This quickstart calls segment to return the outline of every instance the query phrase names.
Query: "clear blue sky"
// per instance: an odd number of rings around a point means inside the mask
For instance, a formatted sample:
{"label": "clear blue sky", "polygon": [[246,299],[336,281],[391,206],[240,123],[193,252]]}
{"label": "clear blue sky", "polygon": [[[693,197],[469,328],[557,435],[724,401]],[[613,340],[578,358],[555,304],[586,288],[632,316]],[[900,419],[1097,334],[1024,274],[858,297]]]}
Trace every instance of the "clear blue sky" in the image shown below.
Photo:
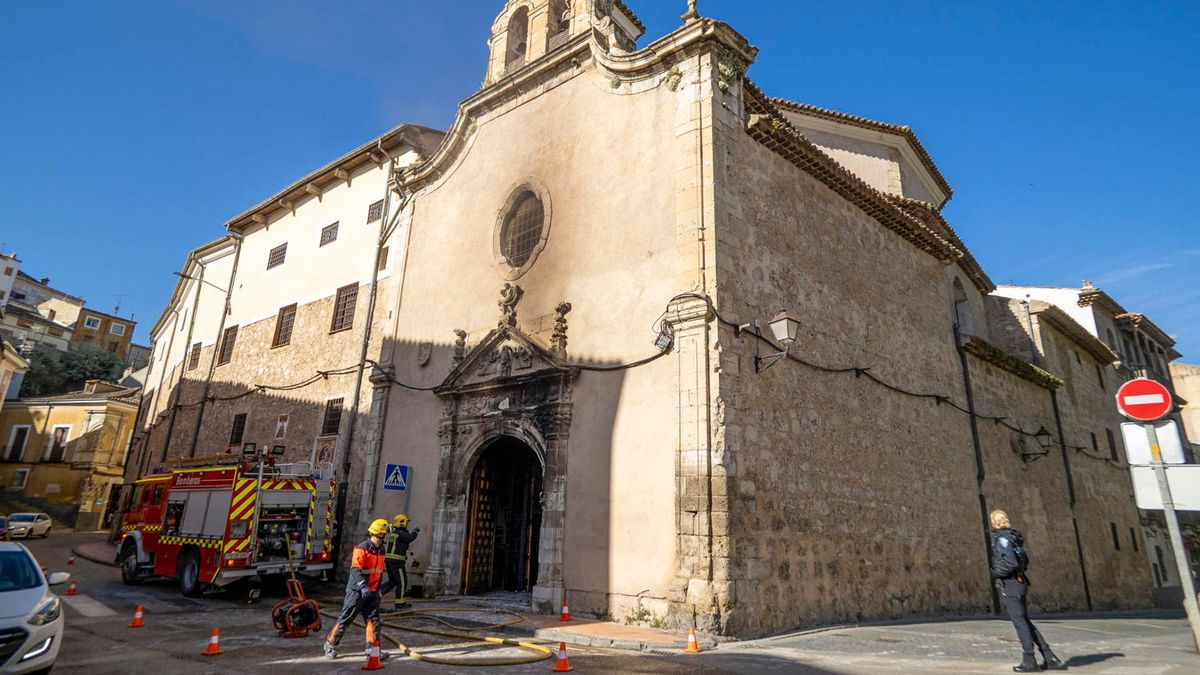
{"label": "clear blue sky", "polygon": [[[477,90],[484,71],[488,30],[502,0],[267,2],[129,0],[118,2],[6,2],[0,38],[0,248],[18,252],[27,271],[108,311],[120,294],[122,314],[134,313],[141,342],[167,300],[186,251],[221,235],[224,222],[286,184],[402,121],[446,128],[459,101]],[[945,213],[996,282],[1073,286],[1089,278],[1133,311],[1143,311],[1177,339],[1185,360],[1200,362],[1200,237],[1195,202],[1200,176],[1195,140],[1200,107],[1200,3],[890,2],[840,3],[700,0],[701,13],[729,22],[762,51],[748,75],[771,94],[882,120],[912,125],[956,191]],[[642,45],[678,26],[685,0],[626,0],[649,27]]]}

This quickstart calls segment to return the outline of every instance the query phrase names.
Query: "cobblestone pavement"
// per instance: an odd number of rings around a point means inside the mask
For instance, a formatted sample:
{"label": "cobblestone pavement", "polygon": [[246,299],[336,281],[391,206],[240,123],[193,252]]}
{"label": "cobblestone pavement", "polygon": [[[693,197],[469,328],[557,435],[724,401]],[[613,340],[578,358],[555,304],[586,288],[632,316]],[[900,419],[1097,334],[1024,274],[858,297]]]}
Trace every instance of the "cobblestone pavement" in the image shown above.
{"label": "cobblestone pavement", "polygon": [[[358,673],[366,660],[355,651],[362,645],[361,628],[350,629],[342,648],[347,657],[331,662],[320,656],[320,636],[290,640],[275,636],[268,613],[275,597],[248,606],[227,592],[190,600],[181,596],[174,582],[163,580],[129,588],[120,581],[119,570],[80,559],[69,569],[65,564],[73,547],[85,542],[102,540],[103,535],[56,532],[47,539],[25,542],[51,571],[70,571],[79,584],[77,597],[66,598],[67,626],[57,668],[65,672],[108,673],[169,672],[173,675],[222,672]],[[1006,673],[1017,660],[1020,650],[1009,623],[995,619],[832,629],[724,645],[695,657],[673,652],[635,652],[587,647],[570,648],[568,656],[577,673],[808,673],[814,675],[865,673],[933,674],[942,673]],[[1192,650],[1186,622],[1172,615],[1147,613],[1136,615],[1096,615],[1085,618],[1042,618],[1037,623],[1074,672],[1113,675],[1148,675],[1200,673],[1200,658]],[[516,655],[512,648],[481,648],[480,644],[400,631],[386,631],[429,655],[474,659]],[[553,660],[511,667],[468,668],[433,665],[398,656],[385,664],[388,670],[422,670],[445,673],[540,673],[550,671]],[[214,627],[220,628],[223,655],[209,658],[200,655]],[[145,605],[145,628],[131,630],[127,625],[136,605]]]}

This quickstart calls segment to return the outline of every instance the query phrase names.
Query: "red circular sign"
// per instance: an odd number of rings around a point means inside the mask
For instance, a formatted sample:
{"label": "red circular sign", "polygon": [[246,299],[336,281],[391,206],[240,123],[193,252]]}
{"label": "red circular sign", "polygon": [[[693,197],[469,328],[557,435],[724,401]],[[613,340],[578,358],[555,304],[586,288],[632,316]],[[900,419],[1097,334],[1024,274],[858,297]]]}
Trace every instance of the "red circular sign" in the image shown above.
{"label": "red circular sign", "polygon": [[1148,422],[1160,419],[1170,411],[1173,405],[1171,394],[1161,383],[1145,378],[1139,378],[1128,381],[1119,388],[1116,398],[1119,411],[1129,418],[1140,421]]}

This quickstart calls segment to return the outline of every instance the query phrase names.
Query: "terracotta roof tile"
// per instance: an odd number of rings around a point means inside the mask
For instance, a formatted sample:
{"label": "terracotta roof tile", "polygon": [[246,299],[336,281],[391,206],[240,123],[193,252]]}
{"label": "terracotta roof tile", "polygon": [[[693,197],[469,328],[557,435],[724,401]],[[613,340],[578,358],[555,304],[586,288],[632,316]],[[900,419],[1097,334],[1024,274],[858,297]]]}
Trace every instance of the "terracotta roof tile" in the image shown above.
{"label": "terracotta roof tile", "polygon": [[621,0],[614,0],[614,5],[627,16],[630,20],[640,31],[644,33],[646,29],[646,27],[633,11]]}

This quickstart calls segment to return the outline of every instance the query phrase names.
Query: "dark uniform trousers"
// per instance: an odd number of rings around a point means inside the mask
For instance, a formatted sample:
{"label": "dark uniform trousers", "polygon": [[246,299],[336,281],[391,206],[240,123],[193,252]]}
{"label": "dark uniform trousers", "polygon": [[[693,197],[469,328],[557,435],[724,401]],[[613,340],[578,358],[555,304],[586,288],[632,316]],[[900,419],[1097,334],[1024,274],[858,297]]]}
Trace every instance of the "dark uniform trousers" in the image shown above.
{"label": "dark uniform trousers", "polygon": [[396,591],[395,602],[398,606],[406,601],[407,587],[407,580],[405,568],[406,562],[406,557],[397,558],[389,556],[385,562],[387,574],[387,579],[380,589],[380,596],[384,596],[394,589]]}
{"label": "dark uniform trousers", "polygon": [[346,627],[352,623],[355,619],[361,613],[365,621],[371,623],[374,630],[378,630],[380,618],[380,607],[381,593],[364,588],[360,589],[347,589],[342,608],[333,631],[329,637],[329,642],[335,646],[339,644],[344,634]]}
{"label": "dark uniform trousers", "polygon": [[1021,643],[1024,654],[1030,656],[1034,655],[1034,644],[1039,649],[1044,657],[1052,655],[1051,649],[1038,630],[1029,619],[1027,610],[1026,597],[1029,586],[1023,575],[1001,581],[1001,589],[1007,610]]}

